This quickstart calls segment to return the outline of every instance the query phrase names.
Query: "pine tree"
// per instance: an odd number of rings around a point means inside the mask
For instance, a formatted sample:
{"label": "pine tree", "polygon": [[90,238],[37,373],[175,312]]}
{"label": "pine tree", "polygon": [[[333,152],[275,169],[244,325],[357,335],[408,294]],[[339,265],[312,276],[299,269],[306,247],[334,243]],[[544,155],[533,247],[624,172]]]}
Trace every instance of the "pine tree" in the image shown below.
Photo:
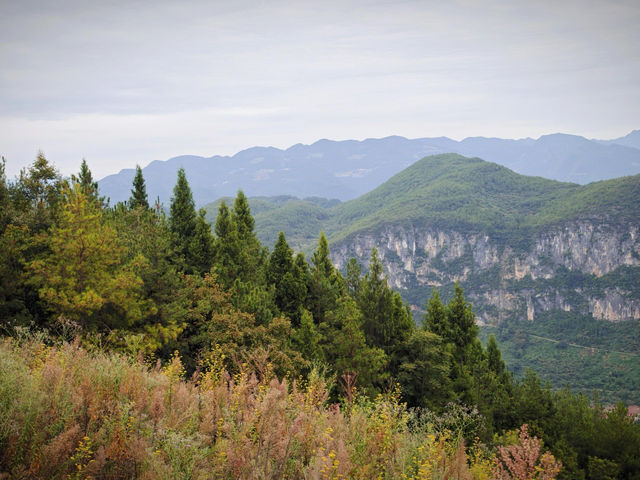
{"label": "pine tree", "polygon": [[96,202],[91,201],[79,183],[66,194],[67,200],[63,208],[57,225],[52,228],[47,239],[49,250],[42,258],[31,262],[28,266],[33,275],[31,281],[39,287],[39,295],[57,315],[73,321],[86,328],[109,328],[129,326],[133,322],[145,316],[146,304],[141,297],[142,280],[134,272],[135,263],[145,261],[137,258],[130,264],[122,264],[123,249],[118,240],[114,229],[103,222],[103,211]]}
{"label": "pine tree", "polygon": [[352,257],[348,262],[346,266],[346,283],[348,292],[353,298],[357,298],[360,293],[361,285],[361,278],[362,266],[358,263],[356,259]]}
{"label": "pine tree", "polygon": [[56,169],[45,157],[43,153],[39,152],[37,158],[29,169],[21,169],[18,180],[10,186],[9,193],[15,211],[20,213],[20,218],[17,222],[26,226],[34,233],[48,229],[54,222],[58,206],[63,202],[62,190],[65,183]]}
{"label": "pine tree", "polygon": [[186,176],[184,169],[180,168],[178,171],[176,184],[173,190],[173,197],[171,198],[169,222],[170,229],[173,234],[177,252],[182,255],[185,261],[187,272],[193,271],[193,265],[190,264],[191,257],[190,252],[191,243],[196,231],[196,214],[194,200]]}
{"label": "pine tree", "polygon": [[78,176],[72,175],[72,181],[79,184],[86,195],[91,198],[92,197],[97,198],[98,188],[98,184],[93,179],[92,174],[87,164],[86,159],[83,159],[81,164],[80,171]]}
{"label": "pine tree", "polygon": [[323,321],[326,312],[335,308],[337,300],[342,296],[345,289],[344,281],[341,275],[334,267],[329,256],[330,255],[328,243],[324,232],[321,232],[318,243],[318,247],[314,252],[312,258],[313,265],[311,271],[309,279],[309,294],[307,298],[308,306],[313,315],[315,321],[319,323]]}
{"label": "pine tree", "polygon": [[314,267],[314,271],[318,272],[318,274],[325,278],[331,278],[334,274],[334,267],[330,259],[330,251],[328,242],[324,232],[321,232],[318,242],[318,248],[313,252],[312,261]]}
{"label": "pine tree", "polygon": [[238,279],[243,283],[251,282],[257,285],[265,286],[264,269],[267,259],[267,250],[263,248],[254,231],[255,222],[252,216],[247,198],[241,190],[239,190],[233,206],[232,213],[233,220],[237,230],[237,234],[239,245],[238,255],[235,261],[237,267]]}
{"label": "pine tree", "polygon": [[505,363],[502,358],[495,336],[491,334],[488,341],[486,350],[486,354],[488,362],[488,367],[496,376],[501,377],[505,373],[506,369]]}
{"label": "pine tree", "polygon": [[284,232],[280,232],[272,253],[269,258],[266,271],[266,276],[267,282],[275,287],[275,295],[274,300],[279,311],[290,318],[294,326],[298,325],[300,317],[300,310],[304,302],[306,295],[306,282],[301,272],[298,272],[298,266],[294,263],[293,252],[286,241]]}
{"label": "pine tree", "polygon": [[0,235],[4,232],[6,225],[10,222],[11,212],[9,192],[6,179],[6,162],[3,156],[0,159]]}
{"label": "pine tree", "polygon": [[326,312],[326,318],[319,326],[319,331],[322,336],[322,346],[324,358],[330,359],[339,379],[344,374],[357,373],[357,382],[358,386],[372,392],[382,385],[388,377],[385,367],[387,363],[387,357],[382,349],[374,347],[368,345],[362,327],[363,321],[362,314],[353,299],[347,295],[343,296],[335,301],[334,309]]}
{"label": "pine tree", "polygon": [[214,254],[214,262],[219,281],[228,290],[233,284],[238,275],[238,271],[237,260],[240,254],[240,246],[237,229],[235,223],[225,202],[223,200],[219,206],[216,221],[214,228],[215,235]]}
{"label": "pine tree", "polygon": [[440,298],[438,290],[434,288],[427,304],[423,327],[428,330],[441,337],[449,339],[450,337],[449,329],[447,325],[447,321],[445,308]]}
{"label": "pine tree", "polygon": [[449,331],[443,338],[456,346],[456,354],[457,360],[463,362],[469,358],[469,349],[472,344],[477,338],[478,328],[475,322],[475,316],[473,313],[471,304],[466,301],[462,287],[456,282],[454,288],[454,295],[446,307],[446,312],[447,324]]}
{"label": "pine tree", "polygon": [[139,165],[136,165],[136,173],[133,180],[133,188],[131,191],[131,196],[128,203],[129,208],[132,209],[142,208],[146,210],[150,208],[149,206],[145,182],[142,172],[142,170]]}
{"label": "pine tree", "polygon": [[374,247],[370,256],[369,271],[362,280],[360,284],[360,291],[358,297],[358,305],[364,316],[364,332],[370,345],[382,348],[388,355],[392,355],[395,348],[408,337],[413,328],[413,321],[411,315],[405,306],[399,293],[391,291],[388,286],[387,278],[384,274],[383,266]]}
{"label": "pine tree", "polygon": [[285,274],[292,272],[293,266],[293,252],[286,240],[284,232],[280,231],[279,234],[278,239],[269,258],[266,275],[267,281],[271,284],[277,284]]}
{"label": "pine tree", "polygon": [[195,230],[189,246],[189,256],[188,261],[195,273],[204,274],[209,272],[214,262],[214,239],[212,234],[210,225],[205,218],[206,212],[204,209],[200,209],[197,217]]}
{"label": "pine tree", "polygon": [[299,327],[296,330],[293,339],[293,343],[296,348],[308,362],[313,362],[322,360],[322,350],[319,344],[320,340],[320,336],[314,323],[313,318],[310,312],[304,309],[301,314]]}
{"label": "pine tree", "polygon": [[235,199],[233,207],[233,215],[238,231],[238,235],[241,241],[245,242],[250,239],[253,240],[252,236],[255,236],[254,231],[255,222],[251,214],[250,208],[247,199],[242,190],[239,190]]}
{"label": "pine tree", "polygon": [[411,407],[426,407],[433,410],[439,409],[454,398],[449,376],[450,364],[450,353],[439,336],[422,329],[415,329],[409,337],[396,350],[396,361],[398,365],[396,378],[401,386],[403,397]]}
{"label": "pine tree", "polygon": [[144,257],[147,261],[138,266],[136,272],[143,281],[142,296],[149,301],[152,307],[132,331],[144,335],[144,339],[138,346],[139,350],[149,354],[155,354],[170,341],[175,340],[178,334],[182,331],[185,314],[185,310],[176,301],[177,292],[181,290],[184,278],[178,270],[182,265],[178,258],[166,218],[162,211],[156,212],[140,208],[130,209],[119,203],[118,206],[110,211],[112,223],[117,230],[118,238],[126,252],[125,262],[131,262],[139,256]]}

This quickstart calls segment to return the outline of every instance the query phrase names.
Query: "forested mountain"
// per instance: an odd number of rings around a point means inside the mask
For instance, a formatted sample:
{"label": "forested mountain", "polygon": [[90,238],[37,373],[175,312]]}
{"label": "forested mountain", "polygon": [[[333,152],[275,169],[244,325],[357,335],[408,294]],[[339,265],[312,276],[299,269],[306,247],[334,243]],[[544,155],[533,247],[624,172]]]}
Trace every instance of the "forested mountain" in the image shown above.
{"label": "forested mountain", "polygon": [[[526,232],[534,236],[566,221],[584,221],[605,215],[612,225],[637,218],[637,205],[625,204],[608,193],[610,181],[584,187],[519,176],[499,166],[450,154],[424,159],[361,199],[341,204],[316,198],[257,200],[263,211],[315,208],[328,212],[337,241],[333,254],[326,236],[321,233],[308,255],[292,250],[283,231],[269,247],[260,242],[250,202],[241,190],[232,200],[219,202],[213,229],[203,209],[197,211],[185,169],[177,171],[171,202],[166,211],[150,203],[143,172],[137,167],[127,202],[107,203],[84,160],[78,174],[64,179],[42,154],[13,181],[4,176],[4,161],[0,162],[0,406],[0,477],[46,479],[79,478],[379,478],[539,479],[608,478],[633,479],[640,475],[640,429],[626,405],[545,385],[532,369],[515,376],[508,370],[495,337],[479,331],[477,318],[462,285],[478,296],[470,275],[490,274],[485,281],[502,289],[512,257],[534,245],[536,238],[511,249],[508,227],[518,226],[517,214],[505,215],[512,203]],[[398,264],[419,282],[425,271],[412,268],[403,254],[418,255],[434,271],[441,290],[420,289],[424,313],[416,323],[410,307],[388,283],[398,281]],[[633,286],[637,234],[632,230],[617,249],[628,266],[627,277]],[[554,256],[524,274],[528,284],[540,277],[553,280]],[[637,177],[612,181],[623,194],[636,195]],[[442,210],[444,221],[439,225],[425,204],[427,200]],[[408,228],[413,223],[417,242],[410,244],[397,231]],[[610,391],[607,397],[633,398],[635,389]],[[353,246],[356,256],[342,263],[348,245]],[[575,203],[571,209],[556,207],[566,197]],[[495,208],[505,213],[503,222],[494,222]],[[437,238],[424,246],[418,233]],[[482,244],[487,255],[476,257],[474,247]],[[601,210],[588,214],[580,200]],[[392,240],[373,248],[382,233]],[[401,218],[404,226],[387,223],[391,217]],[[359,228],[344,231],[347,220]],[[481,300],[477,309],[487,319]],[[608,332],[596,328],[601,340]],[[618,278],[615,287],[627,288]]]}
{"label": "forested mountain", "polygon": [[522,372],[527,366],[536,368],[557,384],[588,392],[599,389],[606,398],[640,402],[640,365],[638,361],[640,300],[640,175],[593,183],[583,186],[521,175],[492,163],[451,154],[424,158],[362,197],[326,209],[308,201],[290,200],[278,203],[260,200],[262,208],[256,215],[257,234],[268,243],[274,241],[274,225],[279,224],[298,249],[308,249],[319,232],[324,229],[332,245],[332,258],[337,267],[344,269],[352,256],[365,265],[373,247],[378,250],[390,282],[410,302],[417,313],[424,310],[424,296],[433,286],[441,289],[446,297],[457,280],[465,288],[480,322],[492,328],[506,346],[505,353],[512,369]]}
{"label": "forested mountain", "polygon": [[[344,200],[352,199],[368,192],[416,161],[428,155],[451,152],[481,158],[507,167],[518,173],[583,184],[595,181],[640,173],[640,151],[634,133],[626,137],[606,142],[585,139],[579,136],[560,134],[546,135],[539,138],[514,140],[493,138],[471,137],[458,142],[447,137],[412,139],[395,136],[377,139],[337,141],[321,140],[309,145],[297,144],[285,150],[269,147],[254,147],[230,156],[215,156],[207,158],[195,156],[179,156],[166,161],[153,161],[143,169],[150,198],[155,199],[159,197],[162,203],[168,204],[172,186],[177,170],[182,167],[190,180],[196,204],[203,205],[225,196],[234,196],[238,189],[243,189],[248,196],[268,196],[289,195],[300,197],[316,196]],[[103,178],[99,183],[101,193],[115,202],[126,200],[135,171],[131,169]]]}

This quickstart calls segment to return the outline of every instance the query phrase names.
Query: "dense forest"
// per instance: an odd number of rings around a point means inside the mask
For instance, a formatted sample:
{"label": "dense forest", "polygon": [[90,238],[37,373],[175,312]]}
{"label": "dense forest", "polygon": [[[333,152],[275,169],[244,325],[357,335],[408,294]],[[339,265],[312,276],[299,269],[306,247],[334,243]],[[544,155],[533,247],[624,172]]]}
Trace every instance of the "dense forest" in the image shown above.
{"label": "dense forest", "polygon": [[640,429],[622,403],[612,407],[567,390],[553,390],[529,370],[518,380],[508,371],[494,336],[481,344],[473,311],[458,284],[449,302],[442,302],[438,290],[424,292],[425,317],[418,326],[400,294],[389,289],[377,251],[373,248],[366,270],[352,258],[342,273],[330,262],[328,241],[322,233],[310,258],[291,249],[281,231],[271,250],[258,240],[248,200],[240,190],[233,203],[221,201],[213,229],[202,210],[197,212],[184,170],[179,171],[169,207],[148,200],[142,171],[138,166],[128,201],[113,205],[102,197],[85,161],[73,177],[65,178],[40,154],[32,166],[10,181],[0,164],[0,321],[3,337],[0,347],[0,477],[17,478],[361,478],[640,479]]}

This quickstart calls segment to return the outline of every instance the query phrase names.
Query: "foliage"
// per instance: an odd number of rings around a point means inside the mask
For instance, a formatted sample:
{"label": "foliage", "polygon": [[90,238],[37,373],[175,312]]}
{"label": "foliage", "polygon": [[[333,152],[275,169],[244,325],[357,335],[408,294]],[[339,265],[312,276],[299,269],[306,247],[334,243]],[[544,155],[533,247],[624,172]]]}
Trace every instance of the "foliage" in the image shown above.
{"label": "foliage", "polygon": [[136,257],[129,263],[122,264],[124,252],[118,240],[115,229],[104,222],[102,212],[98,204],[90,200],[81,185],[77,184],[65,192],[65,201],[57,225],[51,228],[50,234],[41,238],[47,247],[47,253],[28,264],[32,283],[37,286],[40,297],[45,301],[59,319],[68,319],[84,327],[101,329],[128,326],[143,316],[147,307],[141,296],[142,281],[136,273],[137,267],[144,262],[144,258]]}
{"label": "foliage", "polygon": [[518,444],[506,447],[502,446],[498,447],[499,457],[494,475],[496,480],[552,480],[560,471],[563,465],[548,452],[541,455],[541,441],[536,437],[529,437],[528,428],[526,424],[521,427],[518,437]]}
{"label": "foliage", "polygon": [[[281,232],[271,255],[258,239],[248,199],[240,191],[231,209],[221,202],[213,234],[203,211],[196,213],[186,177],[179,173],[168,221],[161,210],[123,204],[110,207],[101,201],[85,161],[76,184],[71,186],[41,157],[12,184],[0,168],[0,311],[2,326],[14,336],[0,347],[0,472],[19,478],[211,478],[372,478],[490,478],[497,446],[515,442],[514,429],[525,423],[565,465],[564,478],[633,478],[640,470],[635,454],[640,448],[640,433],[622,405],[610,409],[567,391],[555,392],[533,372],[512,376],[506,369],[497,340],[490,336],[485,349],[479,340],[473,310],[459,285],[444,286],[445,306],[435,290],[428,304],[423,328],[417,328],[399,294],[390,289],[375,249],[365,273],[355,259],[347,263],[346,279],[332,264],[327,237],[321,233],[309,264],[301,252],[295,255]],[[631,267],[604,279],[578,278],[585,289],[614,284],[620,278],[633,287],[637,272]],[[27,324],[50,331],[37,340],[21,340]],[[536,337],[523,331],[514,335],[524,356]],[[594,345],[602,345],[596,326],[588,324],[583,337]],[[576,330],[569,320],[559,322],[559,336]],[[145,200],[141,174],[131,193]],[[511,345],[497,331],[509,365]],[[513,464],[538,465],[524,458],[509,456]],[[631,327],[620,325],[621,336]],[[77,336],[73,345],[63,343]],[[524,328],[508,323],[505,328]]]}
{"label": "foliage", "polygon": [[135,210],[139,208],[146,209],[150,208],[147,195],[145,182],[143,177],[142,170],[139,165],[136,165],[136,173],[134,177],[133,183],[133,187],[131,191],[131,196],[128,203],[128,207]]}
{"label": "foliage", "polygon": [[0,422],[0,470],[14,478],[52,479],[73,478],[254,478],[438,478],[457,472],[455,478],[488,479],[493,456],[481,455],[476,447],[467,450],[450,435],[410,429],[412,415],[399,403],[396,395],[382,395],[373,400],[357,397],[348,411],[327,403],[329,385],[313,370],[305,382],[279,381],[267,368],[261,376],[242,368],[234,376],[219,367],[214,357],[198,378],[184,380],[180,357],[176,356],[165,368],[151,368],[118,355],[100,352],[90,353],[76,345],[45,346],[41,341],[29,340],[20,345],[4,340],[0,346],[0,402],[3,412]]}

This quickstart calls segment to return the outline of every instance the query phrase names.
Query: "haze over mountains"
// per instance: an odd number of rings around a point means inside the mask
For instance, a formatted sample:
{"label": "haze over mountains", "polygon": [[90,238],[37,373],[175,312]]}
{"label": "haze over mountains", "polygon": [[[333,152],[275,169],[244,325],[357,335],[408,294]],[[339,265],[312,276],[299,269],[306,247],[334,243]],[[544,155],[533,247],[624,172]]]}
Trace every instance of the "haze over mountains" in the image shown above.
{"label": "haze over mountains", "polygon": [[[222,197],[235,195],[238,189],[243,189],[248,196],[290,195],[300,197],[314,196],[344,200],[355,198],[371,190],[416,161],[428,155],[450,152],[483,159],[505,166],[518,173],[583,184],[595,181],[640,173],[640,129],[624,137],[611,140],[591,140],[575,135],[553,134],[540,137],[515,140],[494,138],[472,137],[457,141],[445,137],[413,139],[395,136],[378,139],[336,141],[320,140],[310,145],[297,144],[285,150],[269,147],[253,147],[231,156],[200,157],[188,155],[176,157],[165,161],[153,161],[143,169],[150,199],[158,197],[166,206],[171,196],[177,170],[181,167],[185,168],[197,205],[201,206]],[[100,191],[115,203],[129,198],[134,169],[127,169],[99,181]]]}

